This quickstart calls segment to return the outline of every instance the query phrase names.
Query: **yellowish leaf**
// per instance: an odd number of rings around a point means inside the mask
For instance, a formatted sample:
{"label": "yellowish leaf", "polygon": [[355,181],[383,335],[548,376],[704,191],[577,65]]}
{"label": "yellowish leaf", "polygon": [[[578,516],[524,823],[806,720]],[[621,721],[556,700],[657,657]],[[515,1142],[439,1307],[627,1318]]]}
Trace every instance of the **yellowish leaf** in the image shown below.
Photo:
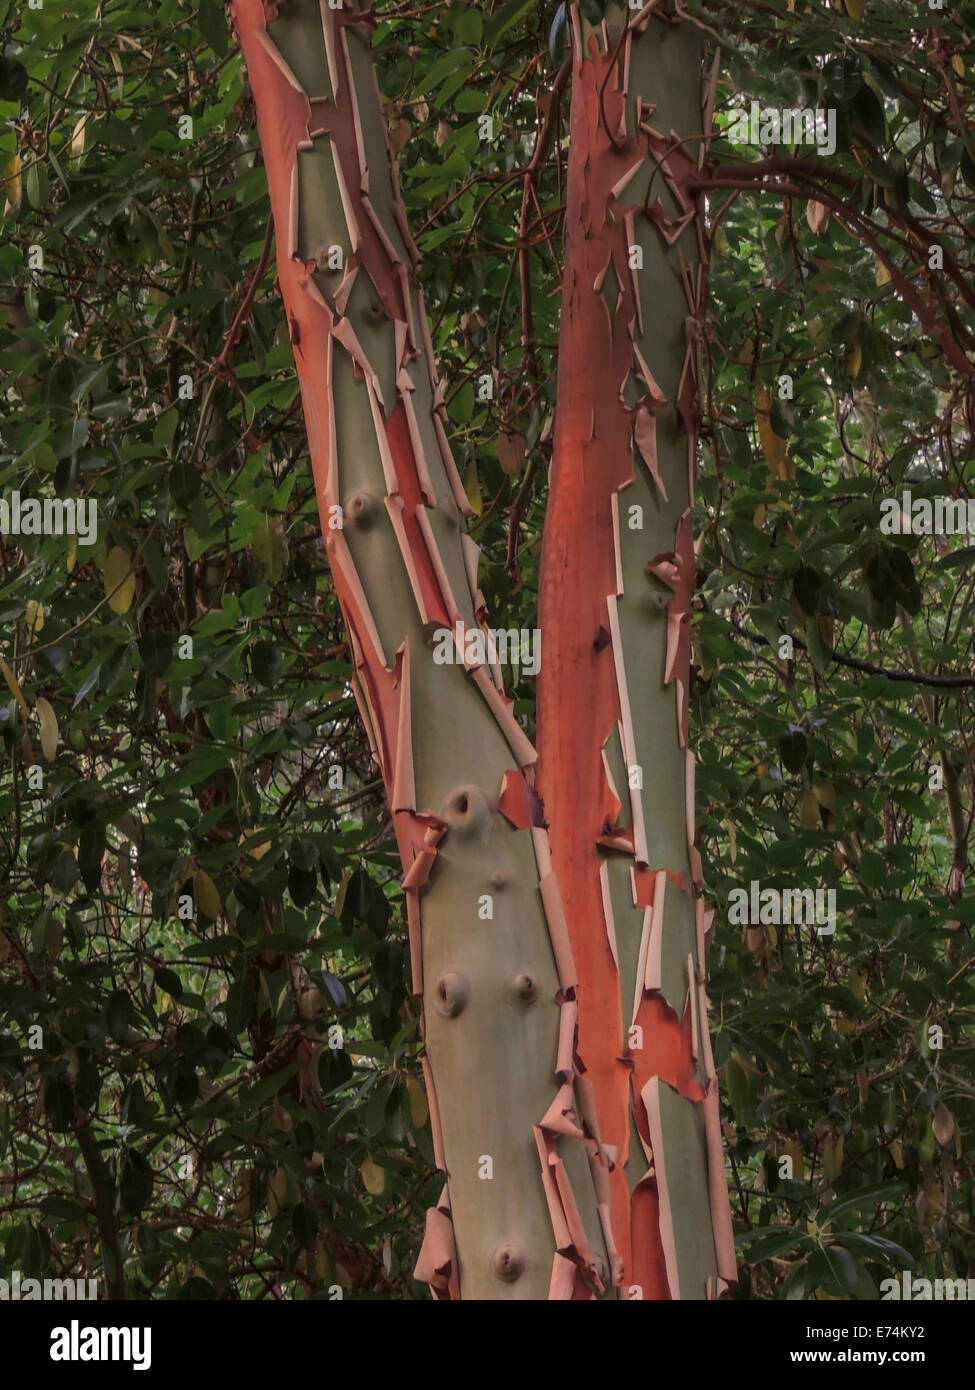
{"label": "yellowish leaf", "polygon": [[819,803],[813,790],[808,790],[803,793],[800,808],[800,826],[804,829],[818,829],[820,825]]}
{"label": "yellowish leaf", "polygon": [[466,494],[471,507],[476,516],[481,516],[483,509],[483,501],[475,461],[472,459],[467,469],[464,484]]}
{"label": "yellowish leaf", "polygon": [[510,476],[517,475],[524,461],[526,453],[526,440],[521,434],[509,433],[502,431],[498,437],[497,446],[499,461],[503,472]]}
{"label": "yellowish leaf", "polygon": [[951,59],[951,66],[958,77],[965,77],[965,67],[964,62],[960,54],[954,53]]}
{"label": "yellowish leaf", "polygon": [[885,263],[878,259],[876,264],[875,277],[875,283],[879,288],[891,282],[890,271]]}
{"label": "yellowish leaf", "polygon": [[[250,859],[263,859],[271,845],[271,840],[261,840],[245,848],[245,855]],[[239,838],[238,844],[242,844],[256,833],[255,831],[251,830]]]}
{"label": "yellowish leaf", "polygon": [[394,155],[398,155],[409,140],[413,130],[413,126],[411,122],[398,115],[393,115],[388,122],[389,143]]}
{"label": "yellowish leaf", "polygon": [[119,80],[117,87],[118,100],[121,102],[124,97],[124,70],[118,53],[115,49],[111,49],[110,56],[113,67],[118,76]]}
{"label": "yellowish leaf", "polygon": [[787,444],[785,439],[776,433],[772,426],[770,417],[771,405],[771,398],[767,389],[763,386],[758,389],[756,396],[756,419],[761,447],[772,477],[785,481],[792,480],[794,476],[794,471],[787,454]]}
{"label": "yellowish leaf", "polygon": [[25,623],[32,634],[40,633],[44,625],[44,609],[42,603],[32,599],[27,601],[25,613]]}
{"label": "yellowish leaf", "polygon": [[107,554],[103,574],[105,594],[113,611],[121,614],[127,612],[133,602],[135,594],[135,575],[131,560],[128,554],[122,547],[116,546]]}
{"label": "yellowish leaf", "polygon": [[830,213],[828,208],[820,202],[810,199],[806,205],[806,220],[812,232],[817,236],[823,235],[829,225]]}
{"label": "yellowish leaf", "polygon": [[851,972],[847,980],[847,986],[856,999],[860,1002],[864,1001],[866,996],[867,974],[864,970],[857,970]]}
{"label": "yellowish leaf", "polygon": [[847,13],[856,20],[860,20],[865,8],[865,0],[844,0]]}
{"label": "yellowish leaf", "polygon": [[835,808],[836,802],[836,794],[834,786],[830,783],[826,782],[817,782],[813,784],[812,790],[819,805],[832,812]]}
{"label": "yellowish leaf", "polygon": [[19,154],[15,153],[6,162],[2,184],[5,197],[4,215],[8,216],[17,212],[21,206],[22,198],[22,162]]}
{"label": "yellowish leaf", "polygon": [[66,565],[67,573],[71,574],[75,567],[77,561],[78,541],[76,532],[72,532],[68,539],[66,559]]}
{"label": "yellowish leaf", "polygon": [[287,558],[287,544],[281,517],[264,514],[255,531],[252,541],[252,547],[263,577],[274,583],[281,577]]}
{"label": "yellowish leaf", "polygon": [[38,697],[35,707],[39,722],[41,747],[46,760],[51,763],[55,760],[59,739],[58,723],[54,709],[44,697]]}
{"label": "yellowish leaf", "polygon": [[70,149],[72,157],[79,158],[84,153],[86,137],[86,126],[88,119],[88,115],[84,114],[79,117],[74,126],[70,142]]}
{"label": "yellowish leaf", "polygon": [[380,1196],[385,1188],[386,1180],[385,1170],[374,1162],[368,1155],[361,1164],[360,1173],[364,1186],[371,1195]]}
{"label": "yellowish leaf", "polygon": [[822,1167],[824,1176],[828,1182],[832,1182],[841,1172],[843,1164],[844,1142],[844,1136],[830,1132],[824,1140],[822,1154]]}
{"label": "yellowish leaf", "polygon": [[268,1181],[267,1190],[267,1205],[268,1213],[272,1220],[277,1218],[287,1206],[289,1185],[287,1171],[282,1165],[278,1165],[272,1173]]}
{"label": "yellowish leaf", "polygon": [[212,879],[204,869],[197,869],[193,876],[193,895],[197,908],[212,920],[217,920],[222,910],[222,901],[218,890]]}
{"label": "yellowish leaf", "polygon": [[236,1185],[236,1199],[234,1205],[236,1215],[242,1219],[246,1219],[250,1212],[250,1201],[251,1171],[248,1167],[241,1172]]}
{"label": "yellowish leaf", "polygon": [[897,1170],[903,1170],[905,1166],[905,1162],[902,1143],[899,1139],[891,1142],[889,1149],[890,1154]]}
{"label": "yellowish leaf", "polygon": [[420,1129],[425,1125],[429,1112],[427,1099],[423,1088],[415,1077],[407,1077],[406,1085],[409,1098],[411,1119],[414,1128]]}
{"label": "yellowish leaf", "polygon": [[20,685],[13,671],[4,659],[0,656],[0,671],[8,687],[16,700],[25,720],[29,714],[29,709]]}
{"label": "yellowish leaf", "polygon": [[942,1147],[947,1147],[951,1142],[955,1128],[955,1121],[952,1112],[940,1100],[935,1107],[932,1116],[932,1126],[935,1137]]}
{"label": "yellowish leaf", "polygon": [[854,341],[850,345],[845,358],[844,367],[847,374],[853,381],[859,376],[862,364],[862,351],[858,341]]}

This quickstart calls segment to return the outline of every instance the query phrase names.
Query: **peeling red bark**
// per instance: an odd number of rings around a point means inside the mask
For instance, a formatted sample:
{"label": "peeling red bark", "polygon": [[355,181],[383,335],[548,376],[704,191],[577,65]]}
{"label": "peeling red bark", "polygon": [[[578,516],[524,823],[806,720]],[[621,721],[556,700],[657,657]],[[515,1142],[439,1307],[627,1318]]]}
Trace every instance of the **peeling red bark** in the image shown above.
{"label": "peeling red bark", "polygon": [[[540,620],[546,646],[538,693],[539,779],[577,972],[580,1043],[593,1087],[600,1139],[621,1158],[610,1176],[612,1238],[621,1258],[620,1282],[631,1296],[658,1299],[713,1296],[735,1277],[714,1074],[707,1034],[704,976],[700,861],[693,843],[693,762],[687,742],[691,602],[695,567],[690,523],[697,409],[696,355],[704,286],[704,240],[694,183],[703,157],[703,122],[680,133],[658,121],[654,85],[667,70],[654,51],[666,35],[679,82],[701,84],[701,51],[670,36],[651,2],[624,33],[593,32],[573,4],[574,50],[557,418],[540,591]],[[652,535],[668,541],[640,558],[650,592],[645,639],[662,661],[656,680],[674,691],[673,723],[665,729],[633,705],[629,676],[647,659],[640,627],[634,624],[633,557]],[[680,820],[681,852],[660,849],[661,813],[645,814],[642,778],[655,778],[663,752],[678,771],[667,791],[666,820]],[[682,1008],[674,1009],[674,953],[681,945],[663,904],[675,894],[688,950],[680,952]],[[656,287],[674,282],[683,290],[683,310],[640,289],[649,269]],[[617,736],[630,788],[616,786],[607,753]],[[610,880],[621,883],[620,855],[631,861],[628,900],[614,899]],[[628,530],[621,517],[638,496],[648,529]],[[666,640],[653,639],[653,611],[666,612]],[[610,267],[618,287],[614,304],[605,295]],[[714,1247],[699,1258],[687,1249],[706,1240]],[[707,1216],[697,1229],[686,1214],[696,1208]],[[623,998],[622,980],[633,974],[635,992]],[[696,1162],[681,1170],[681,1145]],[[644,1147],[641,1177],[634,1139]]]}

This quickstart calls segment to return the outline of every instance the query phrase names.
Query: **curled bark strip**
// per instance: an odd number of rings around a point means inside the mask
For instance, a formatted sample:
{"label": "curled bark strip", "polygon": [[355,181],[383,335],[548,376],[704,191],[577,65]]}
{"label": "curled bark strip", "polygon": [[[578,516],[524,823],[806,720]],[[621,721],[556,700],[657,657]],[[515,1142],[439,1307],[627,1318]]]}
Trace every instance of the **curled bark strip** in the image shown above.
{"label": "curled bark strip", "polygon": [[529,829],[533,827],[544,827],[543,807],[537,794],[523,771],[519,769],[508,769],[504,774],[498,808],[514,827],[521,829]]}
{"label": "curled bark strip", "polygon": [[431,1130],[436,1167],[446,1173],[447,1169],[444,1153],[440,1114],[434,1082],[431,1064],[428,1055],[424,1054],[421,1061],[430,1116]]}
{"label": "curled bark strip", "polygon": [[448,1214],[436,1207],[427,1209],[424,1238],[414,1270],[414,1278],[429,1284],[436,1299],[446,1301],[459,1299],[459,1281],[457,1275],[457,1256],[452,1223]]}
{"label": "curled bark strip", "polygon": [[603,910],[603,918],[610,950],[617,969],[619,971],[619,954],[616,936],[607,864],[603,862],[600,867],[600,882]]}
{"label": "curled bark strip", "polygon": [[548,1111],[540,1123],[540,1128],[546,1133],[551,1135],[560,1134],[584,1140],[585,1136],[579,1124],[575,1106],[575,1099],[572,1086],[566,1082],[560,1089]]}
{"label": "curled bark strip", "polygon": [[406,811],[415,811],[416,805],[411,718],[410,661],[408,642],[404,642],[396,654],[396,669],[399,691],[399,708],[397,726],[397,758],[394,772],[391,803],[393,812]]}

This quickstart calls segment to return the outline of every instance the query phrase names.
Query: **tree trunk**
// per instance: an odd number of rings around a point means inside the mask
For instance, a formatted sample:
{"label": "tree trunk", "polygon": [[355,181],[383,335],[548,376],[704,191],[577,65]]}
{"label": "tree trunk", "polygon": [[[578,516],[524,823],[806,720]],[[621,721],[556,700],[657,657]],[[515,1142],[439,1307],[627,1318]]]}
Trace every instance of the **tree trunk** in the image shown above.
{"label": "tree trunk", "polygon": [[708,925],[693,826],[694,758],[687,746],[691,598],[696,574],[691,525],[695,459],[699,336],[704,300],[705,241],[701,208],[688,187],[704,159],[703,56],[700,30],[665,15],[654,0],[638,13],[610,3],[604,26],[590,27],[574,2],[570,8],[574,52],[557,418],[540,590],[544,655],[538,688],[539,778],[579,976],[580,1045],[597,1097],[599,1139],[620,1157],[612,1178],[612,1224],[626,1297],[657,1299],[715,1298],[736,1276],[723,1158],[717,1083],[708,1034],[703,962]]}
{"label": "tree trunk", "polygon": [[584,1138],[574,1099],[576,1010],[572,958],[533,783],[536,753],[514,721],[496,670],[465,642],[480,631],[485,608],[476,583],[478,548],[464,532],[468,503],[452,462],[412,244],[389,150],[368,44],[371,15],[347,0],[338,8],[319,0],[235,0],[231,7],[252,83],[276,229],[279,284],[289,318],[328,557],[354,654],[356,696],[387,791],[405,874],[414,992],[421,997],[427,1085],[437,1163],[447,1175],[443,1198],[429,1214],[417,1272],[440,1298],[525,1299],[592,1297],[609,1279],[596,1192],[608,1193],[607,1170],[595,1142]]}

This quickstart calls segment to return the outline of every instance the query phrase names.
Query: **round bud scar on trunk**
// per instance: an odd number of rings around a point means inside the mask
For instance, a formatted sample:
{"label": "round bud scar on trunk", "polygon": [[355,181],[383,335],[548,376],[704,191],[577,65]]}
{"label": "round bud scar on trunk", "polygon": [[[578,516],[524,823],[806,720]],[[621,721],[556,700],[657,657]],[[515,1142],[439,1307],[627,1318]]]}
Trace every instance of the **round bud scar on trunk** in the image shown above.
{"label": "round bud scar on trunk", "polygon": [[357,527],[364,530],[373,525],[380,512],[380,504],[378,498],[368,492],[360,491],[352,494],[349,498],[344,509],[345,516]]}
{"label": "round bud scar on trunk", "polygon": [[521,1252],[511,1245],[505,1245],[498,1248],[495,1252],[492,1259],[492,1267],[495,1274],[498,1278],[506,1282],[515,1282],[523,1272],[525,1264],[524,1257]]}
{"label": "round bud scar on trunk", "polygon": [[487,797],[477,786],[462,786],[457,788],[448,796],[441,813],[443,818],[451,828],[459,833],[473,832],[486,826],[492,813]]}
{"label": "round bud scar on trunk", "polygon": [[514,990],[517,998],[526,1004],[534,1002],[538,996],[538,985],[532,976],[526,973],[521,973],[514,980]]}
{"label": "round bud scar on trunk", "polygon": [[445,1017],[453,1017],[460,1013],[466,1004],[469,992],[468,984],[462,976],[449,972],[437,981],[434,1001],[436,1009]]}

